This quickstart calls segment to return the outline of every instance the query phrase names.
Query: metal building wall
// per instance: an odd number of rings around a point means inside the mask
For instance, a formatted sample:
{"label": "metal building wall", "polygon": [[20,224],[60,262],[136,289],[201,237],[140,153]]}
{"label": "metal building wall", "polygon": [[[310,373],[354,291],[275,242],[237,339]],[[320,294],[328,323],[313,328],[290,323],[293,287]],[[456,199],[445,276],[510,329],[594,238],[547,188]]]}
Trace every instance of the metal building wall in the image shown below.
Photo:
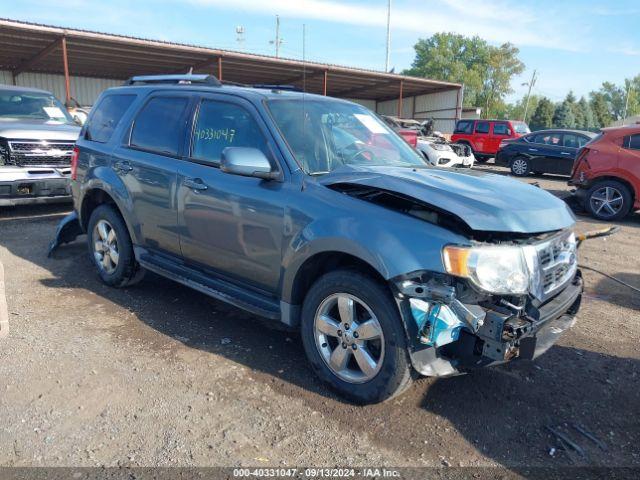
{"label": "metal building wall", "polygon": [[[81,105],[86,106],[93,105],[95,101],[102,91],[108,88],[121,85],[123,81],[119,80],[70,76],[70,89],[72,98],[76,99]],[[64,102],[65,96],[65,84],[63,75],[36,73],[26,72],[19,75],[16,80],[17,85],[27,87],[38,88],[52,92],[57,98]],[[5,84],[12,85],[12,76],[10,71],[0,71],[0,83]]]}
{"label": "metal building wall", "polygon": [[[402,118],[414,118],[419,120],[430,118],[435,118],[435,129],[443,133],[449,134],[453,132],[455,126],[458,104],[460,98],[458,90],[451,90],[447,91],[411,97],[407,97],[403,98],[402,113]],[[378,103],[377,112],[386,115],[397,116],[398,100],[390,100]]]}

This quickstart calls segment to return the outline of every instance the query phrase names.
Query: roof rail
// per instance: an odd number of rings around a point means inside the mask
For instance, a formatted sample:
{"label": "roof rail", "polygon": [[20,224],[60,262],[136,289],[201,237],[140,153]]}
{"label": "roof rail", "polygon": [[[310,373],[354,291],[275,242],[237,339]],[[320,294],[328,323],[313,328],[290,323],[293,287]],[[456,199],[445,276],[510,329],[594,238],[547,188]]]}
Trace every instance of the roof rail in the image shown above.
{"label": "roof rail", "polygon": [[301,89],[293,85],[266,84],[254,84],[250,86],[253,88],[260,89],[279,90],[294,91],[298,92],[302,91]]}
{"label": "roof rail", "polygon": [[124,85],[129,86],[133,85],[156,84],[203,84],[213,86],[220,86],[222,85],[218,79],[213,75],[201,74],[169,74],[167,75],[156,75],[134,76],[125,81]]}

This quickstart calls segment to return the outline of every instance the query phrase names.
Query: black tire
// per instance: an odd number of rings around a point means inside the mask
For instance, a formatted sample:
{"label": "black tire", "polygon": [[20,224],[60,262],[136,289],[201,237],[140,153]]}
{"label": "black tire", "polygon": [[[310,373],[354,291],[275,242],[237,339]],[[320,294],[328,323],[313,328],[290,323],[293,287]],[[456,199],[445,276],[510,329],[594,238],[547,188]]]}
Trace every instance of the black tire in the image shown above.
{"label": "black tire", "polygon": [[[596,219],[608,221],[619,220],[628,215],[632,208],[633,204],[633,198],[630,189],[624,184],[618,181],[612,180],[606,180],[593,184],[587,191],[585,196],[584,207],[587,212]],[[603,192],[608,190],[612,199],[616,198],[620,198],[620,205],[616,202],[610,203],[612,210],[602,206],[602,202],[598,200],[602,197]],[[616,213],[611,213],[613,209]]]}
{"label": "black tire", "polygon": [[[316,374],[333,389],[349,400],[359,404],[365,404],[382,402],[402,393],[411,383],[413,373],[407,349],[405,333],[397,306],[386,286],[366,275],[354,270],[338,270],[326,274],[316,281],[307,294],[303,304],[301,327],[301,334],[306,354]],[[315,330],[315,315],[323,301],[336,293],[343,293],[355,296],[366,304],[376,317],[383,333],[384,352],[378,372],[369,380],[363,383],[353,383],[343,380],[330,369],[322,356],[316,343]]]}
{"label": "black tire", "polygon": [[[97,207],[92,213],[90,217],[87,229],[87,239],[90,258],[95,266],[102,281],[109,286],[120,288],[132,285],[140,281],[144,275],[144,271],[139,265],[135,259],[131,238],[125,223],[122,217],[115,207],[106,203]],[[96,238],[96,225],[101,221],[106,221],[112,228],[115,233],[118,255],[118,260],[113,272],[107,272],[99,263],[95,253],[95,247],[96,241],[101,239]]]}
{"label": "black tire", "polygon": [[521,156],[517,156],[511,160],[510,164],[510,168],[512,175],[519,177],[524,177],[529,175],[531,169],[529,160],[525,157]]}

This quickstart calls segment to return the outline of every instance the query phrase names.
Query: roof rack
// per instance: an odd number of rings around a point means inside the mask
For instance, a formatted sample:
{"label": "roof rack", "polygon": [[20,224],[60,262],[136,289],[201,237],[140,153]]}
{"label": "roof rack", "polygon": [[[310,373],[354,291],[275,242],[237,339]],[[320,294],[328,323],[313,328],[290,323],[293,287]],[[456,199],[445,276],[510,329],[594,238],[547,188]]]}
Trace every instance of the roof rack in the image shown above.
{"label": "roof rack", "polygon": [[123,83],[127,86],[151,84],[203,84],[218,87],[222,85],[218,79],[214,75],[200,74],[171,74],[169,75],[157,75],[135,76],[131,77]]}

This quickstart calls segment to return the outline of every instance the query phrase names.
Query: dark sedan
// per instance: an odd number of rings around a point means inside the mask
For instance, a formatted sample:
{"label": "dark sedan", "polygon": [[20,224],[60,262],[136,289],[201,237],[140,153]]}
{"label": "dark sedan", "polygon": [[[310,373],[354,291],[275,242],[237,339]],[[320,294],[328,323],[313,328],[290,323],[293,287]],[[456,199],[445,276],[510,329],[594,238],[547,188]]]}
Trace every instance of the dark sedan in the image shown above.
{"label": "dark sedan", "polygon": [[503,140],[495,158],[495,164],[510,167],[513,176],[525,176],[531,173],[539,174],[546,173],[562,175],[570,175],[578,150],[595,137],[595,133],[577,130],[565,130],[558,129],[537,131],[516,139]]}

